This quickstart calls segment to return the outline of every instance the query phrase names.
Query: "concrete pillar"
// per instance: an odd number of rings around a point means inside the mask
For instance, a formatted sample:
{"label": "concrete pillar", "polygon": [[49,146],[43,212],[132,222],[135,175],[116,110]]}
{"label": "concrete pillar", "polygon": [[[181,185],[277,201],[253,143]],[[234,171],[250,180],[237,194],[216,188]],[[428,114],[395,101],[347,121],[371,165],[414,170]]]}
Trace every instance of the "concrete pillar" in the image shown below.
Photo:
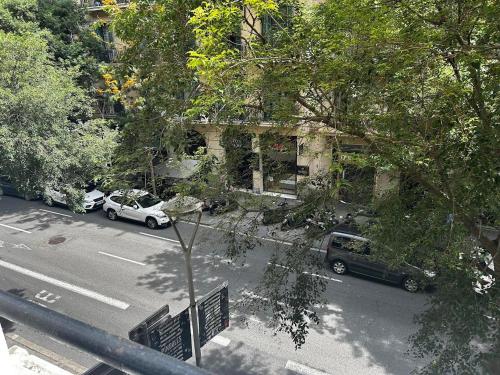
{"label": "concrete pillar", "polygon": [[[331,152],[331,148],[328,141],[328,137],[318,134],[312,135],[310,134],[297,138],[298,147],[297,164],[299,166],[309,166],[309,176],[313,176],[321,174],[327,173],[329,169],[332,157]],[[297,176],[297,182],[299,182],[307,177],[305,176]]]}
{"label": "concrete pillar", "polygon": [[260,147],[259,142],[259,135],[257,134],[252,140],[252,152],[259,156],[259,170],[253,170],[253,192],[259,194],[264,191],[263,180],[263,175],[262,156]]}

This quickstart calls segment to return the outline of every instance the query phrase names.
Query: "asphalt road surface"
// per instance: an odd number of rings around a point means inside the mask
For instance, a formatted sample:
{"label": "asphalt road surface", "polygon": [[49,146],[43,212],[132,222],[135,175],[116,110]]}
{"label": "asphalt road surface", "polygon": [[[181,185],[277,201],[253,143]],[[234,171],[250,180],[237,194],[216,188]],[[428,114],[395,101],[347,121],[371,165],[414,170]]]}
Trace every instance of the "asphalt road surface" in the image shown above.
{"label": "asphalt road surface", "polygon": [[[79,215],[60,207],[48,207],[39,201],[30,202],[10,197],[0,197],[0,289],[10,291],[47,307],[126,338],[128,330],[165,304],[169,304],[171,313],[176,314],[188,306],[188,297],[183,256],[173,229],[148,230],[144,225],[123,221],[110,222],[100,211]],[[417,329],[412,320],[414,314],[424,308],[427,296],[423,294],[410,294],[400,288],[351,276],[337,276],[327,270],[325,278],[328,284],[326,293],[327,305],[318,308],[321,324],[312,326],[305,345],[298,351],[285,333],[275,333],[269,326],[266,311],[252,315],[234,305],[255,288],[273,251],[285,251],[284,247],[276,249],[277,243],[264,241],[247,255],[245,262],[232,262],[223,256],[223,238],[220,231],[206,226],[200,228],[193,252],[193,265],[196,294],[200,298],[225,280],[229,281],[231,326],[202,348],[202,365],[217,374],[301,374],[305,375],[346,374],[408,374],[423,363],[407,354],[408,348],[407,337]],[[15,325],[4,327],[10,339],[38,348],[54,361],[74,370],[91,367],[96,361],[87,355],[25,327]],[[189,223],[179,223],[181,233],[188,237],[194,226]]]}

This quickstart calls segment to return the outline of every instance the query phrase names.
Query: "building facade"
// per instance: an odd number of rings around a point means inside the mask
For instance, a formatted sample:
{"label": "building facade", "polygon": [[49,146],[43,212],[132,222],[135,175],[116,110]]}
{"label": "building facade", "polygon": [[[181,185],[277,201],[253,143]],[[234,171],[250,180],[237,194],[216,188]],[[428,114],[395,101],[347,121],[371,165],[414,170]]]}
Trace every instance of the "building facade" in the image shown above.
{"label": "building facade", "polygon": [[[223,161],[229,156],[231,159],[235,155],[241,159],[238,168],[232,172],[236,175],[237,187],[258,194],[276,195],[291,198],[297,198],[299,184],[309,177],[331,175],[345,180],[355,192],[357,186],[371,186],[354,194],[347,192],[341,197],[348,201],[369,201],[374,196],[382,194],[388,189],[392,189],[399,183],[397,174],[371,168],[360,168],[349,163],[349,157],[340,161],[343,165],[342,171],[338,173],[332,170],[332,166],[339,162],[337,152],[339,148],[345,156],[364,152],[362,141],[341,134],[337,134],[332,130],[309,124],[290,127],[277,127],[264,116],[260,123],[249,125],[217,125],[200,122],[194,129],[204,139],[199,145],[206,147],[208,153]],[[80,0],[82,5],[87,7],[88,16],[91,22],[99,21],[102,38],[110,47],[110,62],[115,59],[119,50],[125,46],[109,32],[107,25],[108,15],[104,10],[107,0]],[[269,34],[273,32],[273,20],[264,19],[256,24],[260,32]],[[227,126],[244,128],[233,141],[228,141],[225,137]],[[243,22],[239,32],[246,38],[250,32]],[[116,0],[118,6],[125,7],[129,5],[129,0]],[[290,9],[284,9],[285,13],[290,13]],[[238,149],[238,153],[233,152],[234,147]]]}

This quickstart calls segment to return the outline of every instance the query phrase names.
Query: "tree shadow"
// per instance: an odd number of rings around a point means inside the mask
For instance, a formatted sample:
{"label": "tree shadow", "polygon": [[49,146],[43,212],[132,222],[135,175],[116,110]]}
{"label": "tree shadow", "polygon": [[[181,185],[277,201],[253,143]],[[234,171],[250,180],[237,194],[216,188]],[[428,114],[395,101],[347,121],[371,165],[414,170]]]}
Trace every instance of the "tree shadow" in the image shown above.
{"label": "tree shadow", "polygon": [[230,348],[228,353],[228,348],[220,349],[215,347],[215,344],[210,348],[203,349],[202,359],[204,368],[216,374],[225,375],[260,375],[275,374],[275,372],[271,372],[269,357],[259,353],[254,353],[250,356],[245,354],[235,353],[235,351],[243,349],[243,343],[239,342],[234,348]]}
{"label": "tree shadow", "polygon": [[[130,224],[136,225],[142,229],[146,229],[143,223],[138,223],[131,221],[111,221],[107,219],[102,209],[93,210],[82,214],[73,212],[69,210],[61,210],[60,215],[53,213],[42,211],[43,210],[58,212],[61,207],[49,207],[40,200],[32,201],[26,201],[20,198],[4,196],[0,198],[0,219],[15,219],[15,222],[21,224],[29,224],[30,226],[24,229],[30,231],[42,231],[59,225],[74,226],[81,228],[88,226],[98,230],[114,229],[120,231],[113,236],[118,237],[129,233],[126,226]],[[127,224],[123,228],[123,223]],[[61,215],[69,215],[69,217]]]}

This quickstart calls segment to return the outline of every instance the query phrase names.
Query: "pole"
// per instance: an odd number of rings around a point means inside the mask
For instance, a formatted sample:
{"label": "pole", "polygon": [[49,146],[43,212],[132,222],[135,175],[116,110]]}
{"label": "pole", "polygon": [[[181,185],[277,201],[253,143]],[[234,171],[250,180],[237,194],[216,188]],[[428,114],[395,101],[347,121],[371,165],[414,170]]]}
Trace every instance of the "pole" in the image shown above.
{"label": "pole", "polygon": [[198,320],[194,287],[191,258],[192,247],[198,230],[202,215],[201,209],[200,209],[195,228],[187,248],[174,221],[172,221],[172,226],[178,238],[185,257],[186,271],[190,303],[190,311],[192,328],[196,363],[197,367],[201,367],[201,354],[199,332]]}

